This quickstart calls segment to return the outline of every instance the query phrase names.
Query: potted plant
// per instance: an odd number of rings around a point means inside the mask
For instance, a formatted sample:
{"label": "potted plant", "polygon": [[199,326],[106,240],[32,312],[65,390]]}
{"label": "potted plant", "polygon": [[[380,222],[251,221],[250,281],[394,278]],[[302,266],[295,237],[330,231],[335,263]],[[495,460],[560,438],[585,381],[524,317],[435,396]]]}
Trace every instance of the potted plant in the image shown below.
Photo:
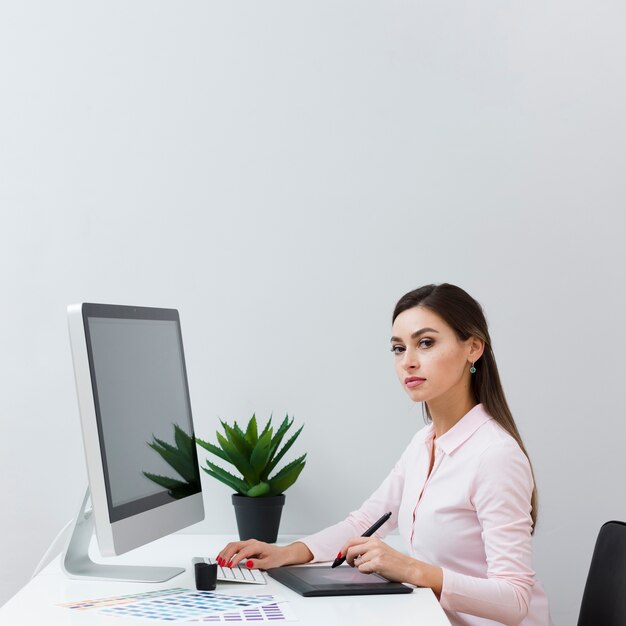
{"label": "potted plant", "polygon": [[294,422],[287,414],[275,433],[270,418],[259,435],[256,417],[252,415],[244,432],[235,421],[232,425],[220,420],[224,433],[216,432],[218,446],[196,437],[197,444],[222,460],[234,466],[241,476],[237,476],[208,460],[202,470],[236,491],[232,498],[241,540],[254,538],[271,543],[276,541],[285,497],[284,493],[297,479],[305,465],[306,453],[272,473],[302,431],[303,425],[281,446],[282,441]]}

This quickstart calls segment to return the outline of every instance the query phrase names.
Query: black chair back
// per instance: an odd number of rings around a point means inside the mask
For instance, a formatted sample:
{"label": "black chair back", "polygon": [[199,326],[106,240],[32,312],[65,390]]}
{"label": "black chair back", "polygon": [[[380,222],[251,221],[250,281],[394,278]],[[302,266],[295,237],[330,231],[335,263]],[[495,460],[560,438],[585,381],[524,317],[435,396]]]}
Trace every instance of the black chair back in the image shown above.
{"label": "black chair back", "polygon": [[617,521],[611,521],[604,524],[600,529],[594,550],[582,601],[578,622],[578,626],[626,626],[626,523]]}

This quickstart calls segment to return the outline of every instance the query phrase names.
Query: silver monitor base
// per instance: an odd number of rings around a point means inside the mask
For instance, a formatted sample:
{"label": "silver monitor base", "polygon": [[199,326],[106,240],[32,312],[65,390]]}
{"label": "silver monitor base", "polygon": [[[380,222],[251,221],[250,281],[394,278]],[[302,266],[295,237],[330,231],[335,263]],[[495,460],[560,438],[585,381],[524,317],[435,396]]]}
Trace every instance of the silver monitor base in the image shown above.
{"label": "silver monitor base", "polygon": [[169,567],[145,566],[113,565],[94,563],[89,556],[88,551],[94,529],[93,510],[85,510],[89,496],[89,489],[87,489],[74,521],[71,534],[62,557],[62,567],[67,576],[74,579],[109,580],[133,582],[164,582],[185,571],[185,568]]}

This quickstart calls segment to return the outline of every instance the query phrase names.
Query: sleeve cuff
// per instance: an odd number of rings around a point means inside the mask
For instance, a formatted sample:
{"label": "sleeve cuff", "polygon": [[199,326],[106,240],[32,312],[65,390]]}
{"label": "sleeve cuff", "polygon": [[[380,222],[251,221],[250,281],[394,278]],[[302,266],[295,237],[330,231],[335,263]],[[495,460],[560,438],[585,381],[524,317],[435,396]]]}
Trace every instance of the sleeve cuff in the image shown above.
{"label": "sleeve cuff", "polygon": [[440,605],[446,610],[455,610],[452,601],[454,591],[455,573],[442,567],[443,578],[440,599]]}

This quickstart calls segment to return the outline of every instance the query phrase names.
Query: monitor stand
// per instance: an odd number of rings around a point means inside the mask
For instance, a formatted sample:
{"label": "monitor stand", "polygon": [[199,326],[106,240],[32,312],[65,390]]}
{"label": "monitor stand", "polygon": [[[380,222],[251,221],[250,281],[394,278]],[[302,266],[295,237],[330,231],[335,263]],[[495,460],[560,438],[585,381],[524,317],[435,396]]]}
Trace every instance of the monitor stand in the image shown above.
{"label": "monitor stand", "polygon": [[160,582],[168,580],[186,570],[184,568],[174,567],[138,566],[103,564],[93,562],[89,556],[88,551],[94,529],[93,510],[86,509],[90,489],[87,489],[71,529],[71,534],[62,557],[62,567],[67,576],[74,579],[109,580],[133,582]]}

